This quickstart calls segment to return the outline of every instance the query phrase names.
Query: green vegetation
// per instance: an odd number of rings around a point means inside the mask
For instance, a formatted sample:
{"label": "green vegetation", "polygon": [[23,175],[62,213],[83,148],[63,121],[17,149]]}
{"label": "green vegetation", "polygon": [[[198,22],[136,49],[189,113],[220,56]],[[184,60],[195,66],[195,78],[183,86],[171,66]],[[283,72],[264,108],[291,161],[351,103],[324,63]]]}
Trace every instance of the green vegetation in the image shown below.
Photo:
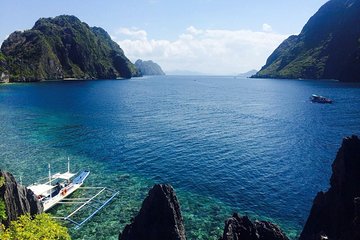
{"label": "green vegetation", "polygon": [[5,61],[5,57],[1,51],[0,54],[0,61]]}
{"label": "green vegetation", "polygon": [[[2,225],[2,221],[7,219],[6,209],[5,207],[5,203],[2,198],[1,200],[0,198],[0,239],[3,239],[2,236],[4,234],[5,228],[3,224]],[[3,176],[1,176],[0,179],[0,188],[5,184],[5,180]]]}
{"label": "green vegetation", "polygon": [[[1,199],[0,201],[0,239],[5,240],[37,240],[41,239],[52,240],[69,240],[71,239],[66,228],[60,225],[47,214],[43,213],[43,214],[36,215],[34,219],[31,218],[29,214],[20,216],[18,220],[12,221],[9,227],[7,229],[1,222],[2,220],[6,220],[7,218],[6,210],[5,206],[5,202]],[[4,177],[0,177],[0,189],[5,183]]]}
{"label": "green vegetation", "polygon": [[42,18],[37,21],[32,29],[22,32],[14,32],[4,42],[1,48],[2,53],[6,56],[11,81],[32,81],[70,78],[85,79],[99,79],[130,78],[139,74],[135,66],[127,59],[122,50],[111,38],[104,29],[96,27],[91,28],[85,23],[81,22],[77,17],[63,15],[53,18]]}
{"label": "green vegetation", "polygon": [[0,76],[2,72],[6,71],[6,66],[5,68],[6,63],[6,59],[3,53],[0,51]]}
{"label": "green vegetation", "polygon": [[1,222],[2,221],[7,219],[7,217],[5,203],[1,198],[0,203],[0,224]]}
{"label": "green vegetation", "polygon": [[29,214],[20,216],[18,220],[11,222],[10,226],[6,229],[0,229],[0,239],[7,240],[37,240],[41,239],[52,240],[71,240],[66,228],[60,225],[51,218],[50,215],[44,213],[37,215],[32,220]]}
{"label": "green vegetation", "polygon": [[[4,200],[2,199],[0,199],[0,225],[2,221],[7,219],[6,209]],[[5,184],[5,180],[3,176],[1,176],[0,179],[0,188]]]}
{"label": "green vegetation", "polygon": [[343,81],[360,81],[359,74],[360,76],[360,29],[352,27],[360,24],[360,19],[358,16],[360,12],[360,4],[354,0],[343,2],[331,0],[322,7],[308,22],[298,36],[291,36],[282,43],[269,57],[265,65],[254,77],[273,78],[292,78],[315,79],[337,79]]}

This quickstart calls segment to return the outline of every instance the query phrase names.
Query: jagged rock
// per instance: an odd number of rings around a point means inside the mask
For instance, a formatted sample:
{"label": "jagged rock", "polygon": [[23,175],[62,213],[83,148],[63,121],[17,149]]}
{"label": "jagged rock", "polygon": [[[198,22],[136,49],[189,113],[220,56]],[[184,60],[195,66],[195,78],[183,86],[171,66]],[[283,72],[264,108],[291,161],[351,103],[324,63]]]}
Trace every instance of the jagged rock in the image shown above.
{"label": "jagged rock", "polygon": [[219,240],[288,240],[285,234],[276,225],[269,222],[263,221],[258,221],[252,222],[247,216],[241,217],[235,212],[232,217],[225,221],[225,226],[222,238]]}
{"label": "jagged rock", "polygon": [[138,214],[133,220],[131,224],[127,225],[119,236],[119,240],[146,240],[186,240],[184,226],[179,204],[173,188],[170,185],[156,184],[149,192],[147,197],[146,197]]}
{"label": "jagged rock", "polygon": [[135,65],[143,75],[165,75],[165,74],[161,68],[158,64],[150,60],[148,61],[143,61],[140,59],[138,59],[135,63]]}
{"label": "jagged rock", "polygon": [[342,145],[338,152],[335,160],[332,165],[333,173],[330,182],[330,189],[326,192],[319,192],[315,198],[313,204],[311,211],[300,237],[300,240],[316,240],[322,237],[326,237],[331,240],[360,240],[360,141],[357,136],[354,136],[343,139]]}
{"label": "jagged rock", "polygon": [[8,219],[3,223],[7,226],[9,225],[10,221],[15,220],[21,215],[28,213],[33,216],[34,215],[43,212],[43,207],[36,197],[32,191],[21,185],[17,183],[15,179],[12,174],[0,170],[0,177],[4,177],[5,183],[0,189],[0,199],[4,200]]}
{"label": "jagged rock", "polygon": [[9,81],[9,74],[8,74],[4,72],[0,72],[0,83],[8,83]]}

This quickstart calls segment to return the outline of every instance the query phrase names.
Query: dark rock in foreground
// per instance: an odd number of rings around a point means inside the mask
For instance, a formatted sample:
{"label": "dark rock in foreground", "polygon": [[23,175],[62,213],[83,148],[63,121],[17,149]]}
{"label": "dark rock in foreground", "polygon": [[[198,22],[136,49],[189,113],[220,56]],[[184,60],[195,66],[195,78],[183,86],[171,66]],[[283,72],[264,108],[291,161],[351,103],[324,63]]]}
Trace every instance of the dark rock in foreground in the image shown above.
{"label": "dark rock in foreground", "polygon": [[138,59],[135,63],[135,65],[141,73],[143,75],[165,75],[165,74],[161,68],[158,64],[150,60],[148,61],[143,61],[140,59]]}
{"label": "dark rock in foreground", "polygon": [[7,214],[8,218],[4,223],[7,227],[11,221],[16,220],[19,216],[29,212],[31,216],[43,212],[42,204],[38,201],[36,197],[32,191],[17,183],[14,177],[8,172],[0,171],[0,177],[4,177],[5,183],[0,189],[0,199],[4,200]]}
{"label": "dark rock in foreground", "polygon": [[326,192],[319,192],[315,198],[313,204],[311,211],[300,237],[301,240],[318,240],[326,237],[331,240],[360,240],[360,140],[356,135],[343,140],[342,145],[338,152],[335,160],[332,166],[333,173],[330,180],[331,188]]}
{"label": "dark rock in foreground", "polygon": [[186,240],[184,226],[179,204],[173,188],[169,185],[157,184],[149,191],[148,195],[143,202],[142,206],[137,216],[133,220],[131,224],[127,225],[119,236],[120,240],[173,240]]}
{"label": "dark rock in foreground", "polygon": [[234,215],[225,222],[225,226],[222,238],[219,240],[288,240],[285,234],[281,231],[279,227],[269,222],[263,221],[258,221],[252,222],[247,216],[241,217],[235,212]]}

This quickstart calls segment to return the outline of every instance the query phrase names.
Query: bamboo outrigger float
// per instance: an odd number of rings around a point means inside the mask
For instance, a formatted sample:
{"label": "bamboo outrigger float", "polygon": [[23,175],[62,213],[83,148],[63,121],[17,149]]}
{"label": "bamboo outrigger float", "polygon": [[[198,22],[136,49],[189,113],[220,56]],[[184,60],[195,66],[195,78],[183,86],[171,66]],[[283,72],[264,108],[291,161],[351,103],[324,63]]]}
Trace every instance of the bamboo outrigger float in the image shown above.
{"label": "bamboo outrigger float", "polygon": [[[69,221],[75,225],[75,229],[79,228],[103,208],[110,203],[112,199],[116,197],[119,192],[114,191],[105,187],[82,187],[85,180],[89,175],[91,171],[84,170],[77,174],[70,172],[70,162],[68,158],[67,172],[63,173],[57,173],[51,176],[51,168],[49,163],[49,177],[48,182],[44,183],[30,185],[27,188],[33,191],[43,205],[45,213],[58,204],[68,204],[79,205],[77,208],[64,217],[53,217],[55,218]],[[96,209],[83,219],[79,221],[73,219],[74,215],[78,213],[83,209],[90,204],[97,204]],[[86,190],[90,190],[93,192],[91,196],[79,198],[69,198],[69,196],[79,189]],[[98,200],[99,196],[106,194],[105,198],[104,200],[104,195],[101,201]],[[52,183],[56,181],[56,185]]]}

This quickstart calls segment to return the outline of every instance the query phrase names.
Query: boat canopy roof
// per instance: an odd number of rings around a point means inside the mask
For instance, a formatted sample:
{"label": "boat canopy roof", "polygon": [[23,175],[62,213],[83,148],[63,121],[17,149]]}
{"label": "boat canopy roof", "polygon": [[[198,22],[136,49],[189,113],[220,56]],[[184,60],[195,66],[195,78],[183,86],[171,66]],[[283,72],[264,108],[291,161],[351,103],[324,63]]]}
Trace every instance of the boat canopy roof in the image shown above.
{"label": "boat canopy roof", "polygon": [[33,191],[35,195],[40,195],[47,192],[53,188],[56,187],[48,184],[35,184],[37,185],[32,185],[27,188]]}
{"label": "boat canopy roof", "polygon": [[61,179],[70,180],[74,175],[75,177],[75,174],[68,172],[64,172],[66,173],[57,173],[52,176],[52,179]]}

